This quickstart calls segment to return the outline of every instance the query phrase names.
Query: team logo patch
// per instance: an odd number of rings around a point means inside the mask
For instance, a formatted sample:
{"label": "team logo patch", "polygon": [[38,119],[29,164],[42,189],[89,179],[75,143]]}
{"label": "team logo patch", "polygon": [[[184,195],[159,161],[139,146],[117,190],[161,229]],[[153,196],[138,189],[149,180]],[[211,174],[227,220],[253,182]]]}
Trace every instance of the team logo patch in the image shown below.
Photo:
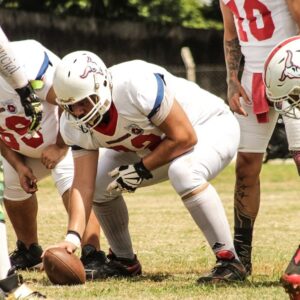
{"label": "team logo patch", "polygon": [[296,78],[296,79],[300,78],[300,66],[296,65],[293,61],[293,53],[289,50],[287,50],[287,56],[285,62],[285,67],[283,71],[281,76],[280,81],[284,81],[287,78],[293,79]]}
{"label": "team logo patch", "polygon": [[139,135],[143,133],[145,131],[142,128],[135,124],[130,124],[132,125],[127,126],[125,129],[129,131],[131,134],[135,135]]}
{"label": "team logo patch", "polygon": [[91,73],[95,73],[99,74],[104,75],[104,73],[103,71],[97,63],[92,60],[88,55],[87,58],[87,64],[85,68],[80,76],[81,78],[85,78]]}
{"label": "team logo patch", "polygon": [[18,110],[17,111],[17,107],[14,102],[16,101],[14,100],[8,100],[3,103],[3,105],[0,110],[1,112],[5,110],[10,113],[12,114],[16,114]]}
{"label": "team logo patch", "polygon": [[216,250],[220,249],[225,246],[225,244],[217,242],[213,245],[212,249],[216,251]]}

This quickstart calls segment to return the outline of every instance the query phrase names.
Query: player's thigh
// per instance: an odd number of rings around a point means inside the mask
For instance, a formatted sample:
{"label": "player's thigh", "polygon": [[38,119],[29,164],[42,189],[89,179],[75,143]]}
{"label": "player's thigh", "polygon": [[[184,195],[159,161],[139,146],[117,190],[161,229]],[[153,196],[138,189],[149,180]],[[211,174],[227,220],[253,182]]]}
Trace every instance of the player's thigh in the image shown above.
{"label": "player's thigh", "polygon": [[72,153],[70,148],[66,156],[61,160],[51,172],[53,180],[57,189],[59,194],[62,196],[71,186],[73,181],[74,171],[74,167]]}
{"label": "player's thigh", "polygon": [[175,189],[180,196],[183,196],[215,177],[231,162],[235,155],[238,147],[240,134],[238,124],[235,118],[230,112],[213,118],[205,123],[195,127],[198,139],[198,143],[193,150],[179,157],[172,162],[171,163],[169,169],[169,177],[172,184]]}
{"label": "player's thigh", "polygon": [[258,123],[257,118],[253,111],[252,98],[252,81],[253,73],[245,72],[244,71],[242,79],[242,84],[251,102],[251,105],[245,102],[241,96],[240,102],[245,111],[247,112],[248,116],[244,116],[237,114],[235,114],[240,126],[241,134],[239,149],[239,152],[260,153],[264,153],[268,145],[276,124],[278,117],[278,113],[274,109],[270,107],[268,114],[269,121],[266,123]]}
{"label": "player's thigh", "polygon": [[269,122],[265,123],[258,123],[256,117],[252,111],[252,107],[250,107],[243,102],[242,105],[248,114],[247,117],[236,114],[235,115],[240,125],[241,135],[239,149],[240,152],[260,153],[264,153],[268,145],[276,124],[278,117],[278,113],[273,110],[275,109],[270,108],[269,115]]}
{"label": "player's thigh", "polygon": [[[32,195],[27,193],[22,189],[19,181],[19,177],[17,173],[11,165],[3,157],[4,187],[4,198],[8,200],[19,201],[27,199]],[[40,159],[35,158],[31,158],[25,157],[25,164],[32,169],[33,174],[35,175],[38,181],[50,175],[50,171],[41,163]]]}
{"label": "player's thigh", "polygon": [[109,193],[106,191],[107,187],[114,179],[110,175],[109,177],[109,172],[118,167],[122,165],[126,165],[135,163],[139,160],[138,156],[134,153],[128,152],[118,152],[114,150],[108,149],[100,148],[99,154],[97,174],[95,182],[95,187],[94,202],[103,202],[111,200],[117,197],[121,193],[114,191]]}
{"label": "player's thigh", "polygon": [[[137,163],[142,159],[138,155],[132,152],[119,152],[109,149],[102,149],[101,147],[99,154],[98,167],[96,181],[96,185],[94,199],[95,202],[103,202],[111,200],[115,198],[120,195],[120,192],[113,191],[108,193],[106,190],[108,185],[115,179],[107,174],[114,169],[123,165],[127,165]],[[167,179],[168,166],[167,165],[152,171],[153,179],[143,181],[140,187],[149,186]]]}

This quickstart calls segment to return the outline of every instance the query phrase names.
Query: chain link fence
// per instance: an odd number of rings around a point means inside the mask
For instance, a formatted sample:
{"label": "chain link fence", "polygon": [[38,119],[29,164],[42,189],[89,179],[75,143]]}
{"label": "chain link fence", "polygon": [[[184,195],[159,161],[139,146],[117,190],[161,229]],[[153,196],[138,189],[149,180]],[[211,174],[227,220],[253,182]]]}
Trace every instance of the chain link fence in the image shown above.
{"label": "chain link fence", "polygon": [[[195,68],[196,74],[196,82],[203,88],[220,97],[225,101],[227,98],[226,69],[224,65],[202,65]],[[291,158],[288,148],[288,144],[284,124],[281,117],[279,118],[269,144],[267,148],[264,160],[265,163],[273,159],[284,159]],[[167,69],[175,75],[186,78],[187,73],[184,66],[180,67],[176,67],[168,66]]]}

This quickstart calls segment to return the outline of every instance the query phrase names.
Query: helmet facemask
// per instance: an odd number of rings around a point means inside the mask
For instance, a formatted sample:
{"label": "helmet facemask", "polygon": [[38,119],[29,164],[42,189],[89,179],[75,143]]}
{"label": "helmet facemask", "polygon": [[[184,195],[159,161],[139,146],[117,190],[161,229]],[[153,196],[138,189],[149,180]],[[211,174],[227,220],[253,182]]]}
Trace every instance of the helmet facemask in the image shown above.
{"label": "helmet facemask", "polygon": [[80,116],[75,116],[73,112],[72,106],[76,104],[68,105],[69,104],[61,105],[64,110],[70,115],[72,115],[72,118],[69,118],[69,122],[73,123],[79,126],[83,126],[87,127],[91,129],[95,127],[102,121],[103,117],[103,116],[107,111],[109,109],[111,102],[107,101],[103,104],[99,101],[99,97],[96,95],[91,95],[80,101],[79,102],[87,100],[90,104],[91,104],[92,108],[87,114]]}
{"label": "helmet facemask", "polygon": [[[110,108],[112,100],[112,81],[110,73],[101,59],[93,53],[86,51],[76,51],[64,57],[56,69],[53,82],[54,90],[57,96],[57,103],[66,111],[69,116],[69,122],[73,123],[79,126],[84,126],[88,128],[93,128],[100,123],[104,115]],[[87,105],[92,108],[84,115],[80,116],[75,116],[71,106],[82,101],[87,101]]]}
{"label": "helmet facemask", "polygon": [[296,119],[300,119],[300,87],[295,87],[287,94],[289,95],[282,96],[277,98],[270,95],[268,95],[268,99],[273,102],[275,110],[281,115],[291,118]]}

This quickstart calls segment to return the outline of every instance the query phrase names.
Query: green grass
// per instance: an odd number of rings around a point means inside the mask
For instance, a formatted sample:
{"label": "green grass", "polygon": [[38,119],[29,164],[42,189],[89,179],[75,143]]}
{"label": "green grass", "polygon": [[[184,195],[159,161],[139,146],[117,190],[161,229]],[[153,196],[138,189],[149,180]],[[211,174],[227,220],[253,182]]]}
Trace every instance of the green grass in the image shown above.
{"label": "green grass", "polygon": [[[300,182],[294,165],[286,164],[266,164],[263,168],[261,179],[262,185],[261,206],[255,229],[254,240],[253,260],[254,266],[253,274],[246,283],[224,286],[197,286],[195,283],[200,274],[211,268],[214,264],[214,257],[203,236],[199,231],[184,207],[180,199],[173,190],[169,183],[165,183],[152,187],[139,190],[135,194],[126,196],[130,217],[130,226],[134,248],[143,266],[143,276],[132,279],[114,279],[87,283],[81,286],[68,287],[52,286],[44,272],[22,272],[23,276],[31,287],[39,290],[52,299],[214,299],[289,299],[278,282],[282,273],[299,243],[298,229],[300,225],[299,210],[300,206],[299,197]],[[57,193],[54,188],[50,177],[40,183],[38,195],[39,201],[39,236],[40,242],[44,247],[62,240],[66,231],[67,216]],[[234,166],[230,165],[213,183],[219,192],[224,204],[231,225],[233,225],[233,206]],[[15,237],[8,221],[9,247],[11,251],[15,248]],[[103,235],[101,241],[103,250],[107,251],[108,246]]]}

